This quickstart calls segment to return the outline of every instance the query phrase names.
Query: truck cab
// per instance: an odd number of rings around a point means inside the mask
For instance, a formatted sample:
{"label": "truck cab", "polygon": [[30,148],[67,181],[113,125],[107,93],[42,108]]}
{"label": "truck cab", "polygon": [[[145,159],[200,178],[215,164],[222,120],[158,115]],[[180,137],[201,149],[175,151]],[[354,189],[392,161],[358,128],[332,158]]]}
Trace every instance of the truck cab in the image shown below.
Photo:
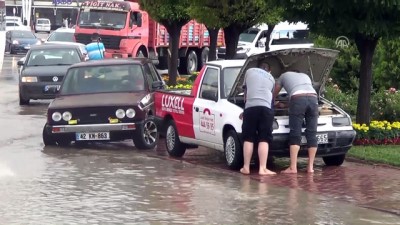
{"label": "truck cab", "polygon": [[99,34],[106,50],[105,55],[106,58],[123,58],[139,56],[148,56],[147,46],[149,35],[149,18],[147,12],[140,10],[139,4],[135,2],[113,1],[108,2],[98,1],[84,1],[81,6],[75,29],[75,37],[77,42],[87,44],[91,42],[91,36],[94,32]]}

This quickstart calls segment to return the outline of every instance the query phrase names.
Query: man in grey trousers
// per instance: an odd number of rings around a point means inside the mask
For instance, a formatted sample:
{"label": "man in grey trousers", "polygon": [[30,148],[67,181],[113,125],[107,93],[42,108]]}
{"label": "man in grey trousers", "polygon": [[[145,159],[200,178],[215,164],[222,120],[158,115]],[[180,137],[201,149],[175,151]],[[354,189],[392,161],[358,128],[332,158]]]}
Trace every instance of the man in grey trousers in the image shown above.
{"label": "man in grey trousers", "polygon": [[290,152],[290,166],[281,173],[297,173],[297,159],[300,148],[302,136],[302,129],[303,121],[305,120],[306,129],[305,133],[307,141],[308,151],[308,160],[307,173],[313,173],[314,169],[313,167],[318,145],[316,136],[318,119],[319,114],[318,107],[318,97],[310,78],[307,74],[293,71],[287,71],[281,75],[275,83],[274,98],[278,95],[282,87],[286,90],[289,95],[289,122],[290,132],[289,136]]}

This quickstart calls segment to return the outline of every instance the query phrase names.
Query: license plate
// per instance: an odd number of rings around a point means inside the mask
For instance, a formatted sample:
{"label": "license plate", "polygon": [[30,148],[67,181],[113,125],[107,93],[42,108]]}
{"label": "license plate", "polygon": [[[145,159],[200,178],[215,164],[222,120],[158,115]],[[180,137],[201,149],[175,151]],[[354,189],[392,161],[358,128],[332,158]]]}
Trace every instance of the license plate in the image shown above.
{"label": "license plate", "polygon": [[[317,134],[316,136],[318,145],[319,144],[324,144],[328,143],[328,134],[326,133],[322,133],[324,134]],[[307,137],[303,136],[302,135],[301,144],[306,144],[307,142],[306,138]]]}
{"label": "license plate", "polygon": [[88,132],[84,133],[76,133],[76,140],[81,141],[88,140],[86,141],[93,140],[110,140],[110,136],[109,132]]}
{"label": "license plate", "polygon": [[48,89],[55,87],[57,90],[58,92],[60,90],[60,86],[62,85],[47,85],[44,87],[44,91],[47,92],[50,90]]}

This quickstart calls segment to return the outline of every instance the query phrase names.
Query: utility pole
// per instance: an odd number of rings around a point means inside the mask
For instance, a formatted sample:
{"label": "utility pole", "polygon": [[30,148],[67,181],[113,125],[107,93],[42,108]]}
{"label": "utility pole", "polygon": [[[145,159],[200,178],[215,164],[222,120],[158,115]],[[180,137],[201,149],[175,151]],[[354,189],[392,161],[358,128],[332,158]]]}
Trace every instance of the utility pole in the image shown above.
{"label": "utility pole", "polygon": [[3,43],[1,44],[0,45],[0,74],[2,69],[4,59],[5,49],[5,36],[6,30],[5,32],[6,22],[5,23],[6,9],[5,2],[4,0],[0,0],[0,43]]}

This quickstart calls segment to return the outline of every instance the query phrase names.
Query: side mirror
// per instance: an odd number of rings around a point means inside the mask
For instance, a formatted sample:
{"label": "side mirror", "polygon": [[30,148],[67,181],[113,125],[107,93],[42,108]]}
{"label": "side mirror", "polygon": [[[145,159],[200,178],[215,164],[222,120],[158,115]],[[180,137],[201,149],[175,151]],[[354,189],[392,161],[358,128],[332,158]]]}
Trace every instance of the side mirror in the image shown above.
{"label": "side mirror", "polygon": [[152,89],[162,89],[164,87],[164,83],[161,81],[154,81],[152,84]]}
{"label": "side mirror", "polygon": [[202,96],[201,97],[205,99],[210,100],[217,102],[218,100],[218,95],[216,90],[205,90],[202,92]]}
{"label": "side mirror", "polygon": [[18,66],[20,66],[24,65],[24,60],[19,60],[17,63]]}
{"label": "side mirror", "polygon": [[264,42],[261,40],[259,40],[258,43],[258,47],[262,48],[265,47],[265,42]]}
{"label": "side mirror", "polygon": [[137,15],[137,26],[140,27],[142,26],[142,15],[143,14],[139,13]]}

